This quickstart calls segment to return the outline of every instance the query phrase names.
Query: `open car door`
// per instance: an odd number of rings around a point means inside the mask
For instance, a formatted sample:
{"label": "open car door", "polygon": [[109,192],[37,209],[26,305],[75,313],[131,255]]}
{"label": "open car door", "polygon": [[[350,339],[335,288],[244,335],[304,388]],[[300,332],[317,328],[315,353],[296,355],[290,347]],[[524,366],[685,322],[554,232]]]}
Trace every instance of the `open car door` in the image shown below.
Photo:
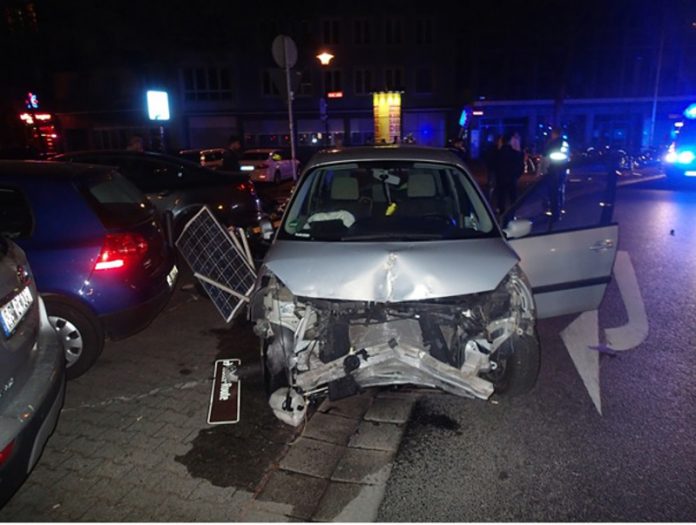
{"label": "open car door", "polygon": [[571,166],[558,171],[558,175],[546,175],[536,183],[504,214],[501,223],[504,228],[511,220],[526,219],[532,222],[532,232],[525,237],[508,241],[521,258],[520,265],[530,280],[535,298],[538,319],[591,310],[598,308],[611,276],[618,243],[618,225],[612,221],[616,186],[616,170],[593,167]]}

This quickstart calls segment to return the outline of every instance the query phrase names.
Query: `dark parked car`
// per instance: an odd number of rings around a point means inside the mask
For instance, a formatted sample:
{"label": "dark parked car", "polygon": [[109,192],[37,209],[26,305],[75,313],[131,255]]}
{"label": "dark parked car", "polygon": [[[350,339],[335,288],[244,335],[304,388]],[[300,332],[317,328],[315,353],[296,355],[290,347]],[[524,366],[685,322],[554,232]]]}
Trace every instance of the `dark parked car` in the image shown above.
{"label": "dark parked car", "polygon": [[247,228],[257,226],[263,215],[261,205],[253,184],[248,178],[241,175],[216,172],[184,159],[156,153],[142,153],[118,150],[69,152],[53,159],[60,160],[114,166],[147,196],[156,207],[162,211],[171,210],[174,216],[174,230],[177,234],[186,222],[200,209],[201,205],[208,205],[223,224]]}
{"label": "dark parked car", "polygon": [[17,245],[0,236],[0,508],[6,503],[35,465],[49,437],[54,429],[63,403],[65,379],[63,351],[56,334],[50,324],[42,301],[38,294],[34,277],[23,252]]}
{"label": "dark parked car", "polygon": [[68,378],[77,377],[89,369],[101,353],[106,335],[115,339],[130,335],[147,326],[170,298],[178,271],[174,263],[174,253],[167,243],[158,212],[139,190],[112,168],[55,162],[1,161],[0,166],[0,233],[12,238],[24,249],[35,273],[36,284],[45,302],[49,318],[59,335],[65,351]]}

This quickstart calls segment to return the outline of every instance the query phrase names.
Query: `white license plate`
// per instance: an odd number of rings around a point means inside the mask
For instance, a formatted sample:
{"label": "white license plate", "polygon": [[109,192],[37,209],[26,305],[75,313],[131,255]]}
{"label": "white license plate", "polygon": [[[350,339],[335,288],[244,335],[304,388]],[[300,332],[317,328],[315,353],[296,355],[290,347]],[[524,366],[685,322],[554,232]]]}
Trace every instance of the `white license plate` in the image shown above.
{"label": "white license plate", "polygon": [[29,310],[33,302],[32,294],[29,287],[25,287],[22,291],[7,303],[0,308],[0,320],[5,336],[10,336],[17,326]]}
{"label": "white license plate", "polygon": [[174,285],[177,279],[179,271],[176,265],[174,265],[167,276],[167,281],[170,288],[172,288]]}

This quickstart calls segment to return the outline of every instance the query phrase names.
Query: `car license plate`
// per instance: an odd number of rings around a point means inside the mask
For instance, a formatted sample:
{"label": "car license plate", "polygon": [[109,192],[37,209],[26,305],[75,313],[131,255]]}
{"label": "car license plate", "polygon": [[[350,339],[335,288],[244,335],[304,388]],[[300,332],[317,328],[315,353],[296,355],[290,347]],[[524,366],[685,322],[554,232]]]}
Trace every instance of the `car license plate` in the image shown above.
{"label": "car license plate", "polygon": [[167,281],[170,288],[172,288],[174,285],[177,279],[179,271],[176,265],[174,265],[167,276]]}
{"label": "car license plate", "polygon": [[208,424],[233,424],[239,422],[240,418],[241,380],[239,376],[239,368],[241,365],[241,360],[237,359],[221,359],[215,361],[214,368],[214,376],[208,415]]}
{"label": "car license plate", "polygon": [[22,291],[7,303],[0,308],[0,320],[5,336],[10,336],[23,318],[29,310],[33,302],[32,294],[29,287],[25,287]]}

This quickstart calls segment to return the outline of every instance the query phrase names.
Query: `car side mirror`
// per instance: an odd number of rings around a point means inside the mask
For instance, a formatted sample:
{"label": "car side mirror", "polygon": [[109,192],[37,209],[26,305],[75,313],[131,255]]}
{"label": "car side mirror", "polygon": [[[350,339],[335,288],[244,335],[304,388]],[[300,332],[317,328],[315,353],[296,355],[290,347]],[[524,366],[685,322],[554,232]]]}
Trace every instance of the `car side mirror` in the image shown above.
{"label": "car side mirror", "polygon": [[259,221],[259,225],[261,229],[261,236],[263,240],[268,241],[272,240],[273,235],[274,231],[273,225],[269,219],[264,218]]}
{"label": "car side mirror", "polygon": [[503,231],[508,239],[512,239],[524,237],[530,234],[532,229],[533,224],[530,220],[524,219],[516,219],[510,221],[507,226]]}

